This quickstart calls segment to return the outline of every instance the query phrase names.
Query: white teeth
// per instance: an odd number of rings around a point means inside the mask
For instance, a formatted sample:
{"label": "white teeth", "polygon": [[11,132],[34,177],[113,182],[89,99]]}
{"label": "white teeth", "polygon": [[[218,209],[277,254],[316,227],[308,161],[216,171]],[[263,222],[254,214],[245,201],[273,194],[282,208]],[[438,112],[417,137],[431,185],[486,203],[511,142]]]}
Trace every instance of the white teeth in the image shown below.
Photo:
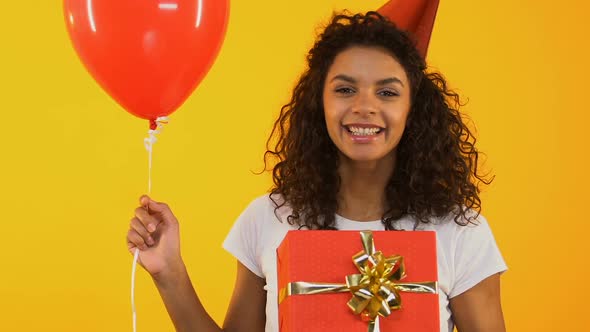
{"label": "white teeth", "polygon": [[349,131],[354,135],[359,136],[365,136],[374,135],[380,132],[382,130],[379,128],[374,128],[376,127],[368,128],[352,127],[348,127]]}

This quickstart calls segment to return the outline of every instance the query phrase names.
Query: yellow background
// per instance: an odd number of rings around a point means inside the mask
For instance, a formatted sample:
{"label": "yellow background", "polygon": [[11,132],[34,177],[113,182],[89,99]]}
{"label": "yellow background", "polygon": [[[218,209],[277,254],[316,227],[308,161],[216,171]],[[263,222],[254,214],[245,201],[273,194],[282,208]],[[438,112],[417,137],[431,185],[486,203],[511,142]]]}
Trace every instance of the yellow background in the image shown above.
{"label": "yellow background", "polygon": [[[131,331],[130,292],[131,259],[123,240],[138,197],[147,189],[147,160],[142,141],[148,124],[126,113],[97,86],[79,62],[68,39],[62,19],[61,1],[3,1],[0,17],[0,209],[0,331]],[[587,218],[588,163],[588,60],[589,5],[584,1],[442,0],[429,53],[429,65],[439,69],[470,103],[463,109],[471,115],[478,128],[480,149],[487,153],[486,168],[497,176],[492,186],[485,188],[483,213],[491,222],[498,243],[511,270],[502,277],[504,311],[509,331],[584,331],[589,325],[588,257],[590,227]],[[183,254],[200,297],[214,318],[221,323],[233,285],[235,260],[221,249],[221,243],[240,210],[269,187],[269,177],[252,175],[260,169],[265,140],[279,107],[284,103],[303,64],[304,55],[311,44],[316,26],[336,8],[377,9],[385,0],[343,0],[257,1],[233,0],[226,43],[211,72],[187,102],[174,115],[155,147],[154,196],[171,204],[181,221]],[[154,286],[144,271],[138,271],[137,296],[139,331],[169,331],[173,329]]]}

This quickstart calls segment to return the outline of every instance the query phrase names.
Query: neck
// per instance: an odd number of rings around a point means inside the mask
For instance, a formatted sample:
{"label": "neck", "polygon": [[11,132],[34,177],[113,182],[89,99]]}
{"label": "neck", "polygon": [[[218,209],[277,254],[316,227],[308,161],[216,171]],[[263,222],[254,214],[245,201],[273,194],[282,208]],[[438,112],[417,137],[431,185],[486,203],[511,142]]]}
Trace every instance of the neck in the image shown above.
{"label": "neck", "polygon": [[338,214],[348,219],[360,221],[369,221],[381,219],[386,206],[385,193],[385,189],[394,169],[395,161],[395,155],[391,155],[380,160],[366,162],[354,161],[342,156],[338,171],[341,179],[340,190],[338,194]]}

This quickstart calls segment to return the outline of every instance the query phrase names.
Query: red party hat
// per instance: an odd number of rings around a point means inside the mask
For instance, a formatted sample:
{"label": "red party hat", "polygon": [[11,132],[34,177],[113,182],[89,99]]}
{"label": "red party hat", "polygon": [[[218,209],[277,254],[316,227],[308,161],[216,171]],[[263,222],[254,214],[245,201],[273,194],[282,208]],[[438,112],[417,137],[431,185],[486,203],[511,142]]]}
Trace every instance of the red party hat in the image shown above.
{"label": "red party hat", "polygon": [[439,3],[439,0],[390,0],[377,10],[382,15],[387,17],[392,21],[400,28],[409,32],[416,43],[416,47],[423,58],[426,58],[427,51]]}

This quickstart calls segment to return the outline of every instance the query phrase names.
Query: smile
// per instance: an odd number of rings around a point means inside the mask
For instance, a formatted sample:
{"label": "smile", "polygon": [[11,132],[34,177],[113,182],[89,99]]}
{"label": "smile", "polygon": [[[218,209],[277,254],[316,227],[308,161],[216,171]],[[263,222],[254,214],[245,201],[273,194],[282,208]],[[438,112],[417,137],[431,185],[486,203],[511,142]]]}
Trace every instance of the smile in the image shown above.
{"label": "smile", "polygon": [[377,135],[383,131],[383,128],[382,128],[375,126],[364,126],[351,125],[347,126],[343,126],[348,132],[354,136],[373,136]]}

